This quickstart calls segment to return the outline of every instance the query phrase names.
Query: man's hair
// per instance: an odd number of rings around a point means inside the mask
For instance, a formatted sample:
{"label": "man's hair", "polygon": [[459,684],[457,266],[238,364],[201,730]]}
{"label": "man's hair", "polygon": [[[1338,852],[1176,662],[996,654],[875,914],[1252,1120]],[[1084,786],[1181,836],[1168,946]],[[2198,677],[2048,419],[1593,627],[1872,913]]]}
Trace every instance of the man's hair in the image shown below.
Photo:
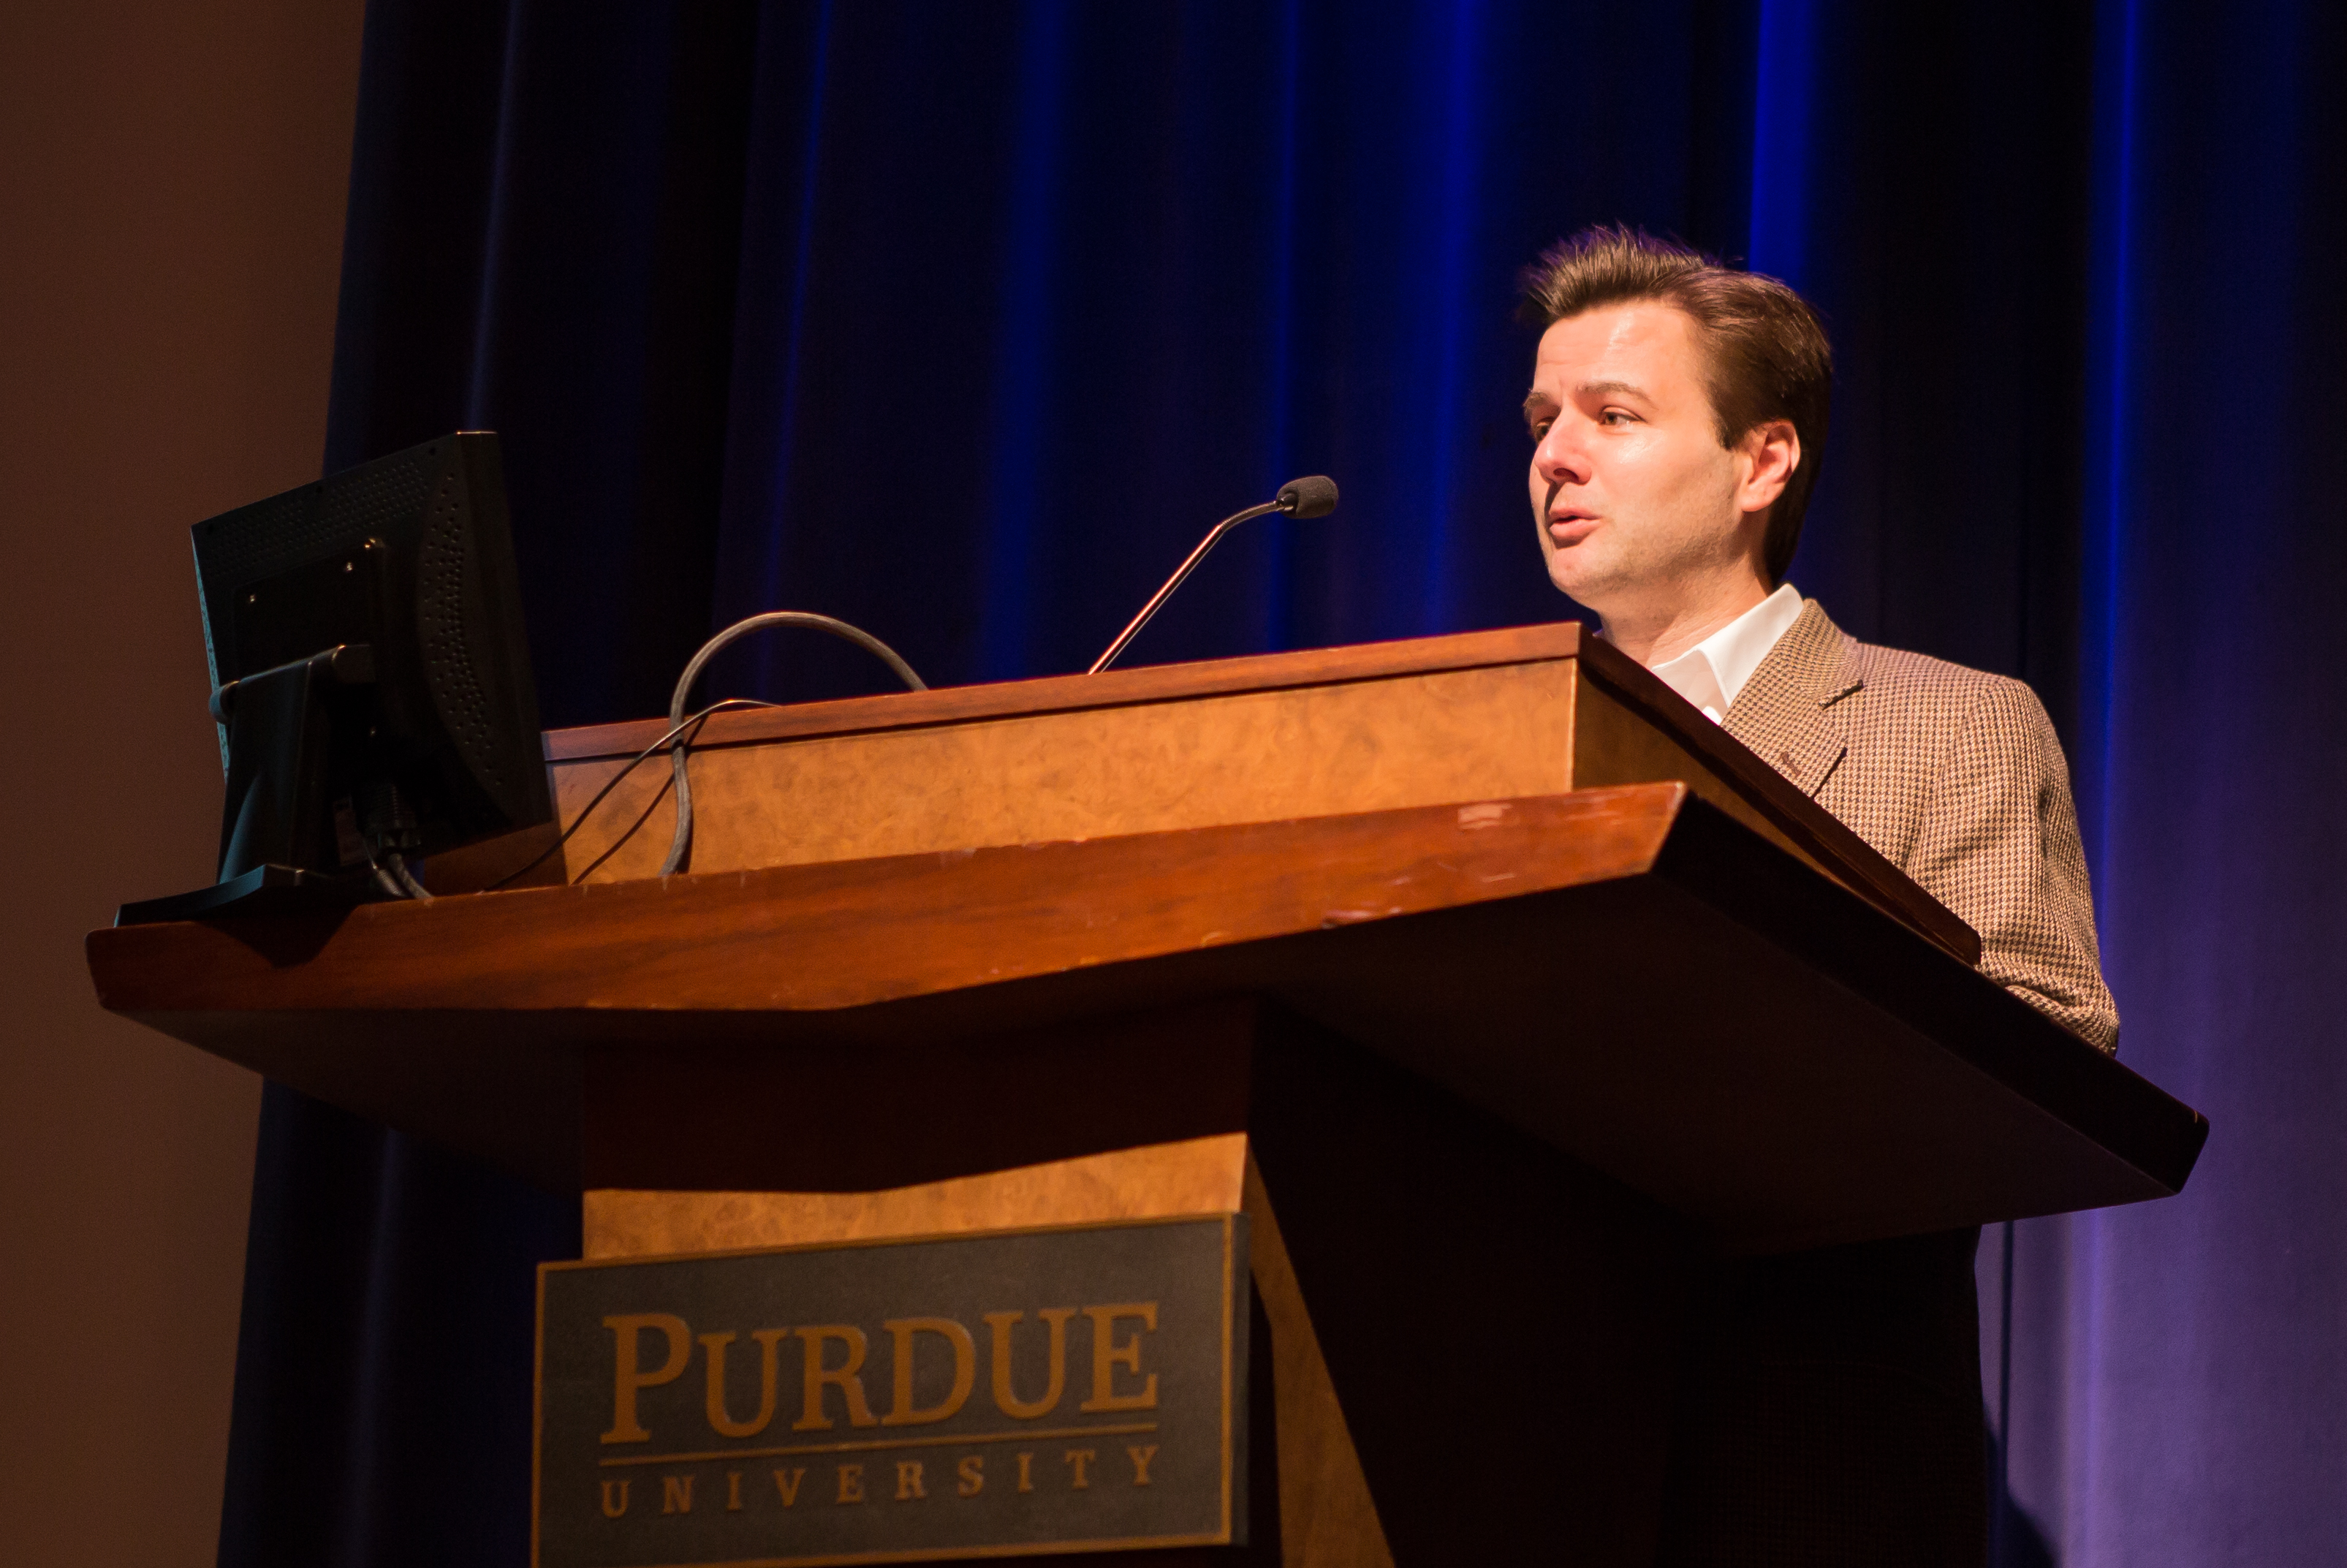
{"label": "man's hair", "polygon": [[1707,363],[1706,383],[1722,446],[1732,447],[1757,425],[1780,417],[1792,423],[1799,439],[1800,459],[1768,516],[1764,564],[1772,586],[1781,580],[1791,561],[1827,437],[1832,371],[1830,347],[1819,316],[1794,290],[1777,279],[1726,266],[1689,248],[1619,225],[1590,227],[1548,249],[1523,274],[1522,319],[1539,329],[1603,305],[1651,300],[1676,307],[1691,318]]}

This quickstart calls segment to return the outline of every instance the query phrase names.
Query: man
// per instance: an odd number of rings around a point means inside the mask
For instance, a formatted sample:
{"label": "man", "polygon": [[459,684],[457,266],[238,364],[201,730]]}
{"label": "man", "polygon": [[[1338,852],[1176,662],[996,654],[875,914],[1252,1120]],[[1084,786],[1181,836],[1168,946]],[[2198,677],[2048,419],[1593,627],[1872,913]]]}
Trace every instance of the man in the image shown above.
{"label": "man", "polygon": [[[1826,442],[1831,354],[1817,314],[1788,287],[1626,230],[1594,229],[1550,251],[1526,275],[1525,315],[1542,330],[1524,412],[1534,441],[1529,490],[1551,580],[1602,619],[1604,634],[1839,817],[1980,932],[1984,973],[2101,1049],[2116,1049],[2118,1019],[2099,971],[2086,873],[2061,750],[2038,700],[2023,683],[1850,639],[1784,579]],[[1724,1266],[1707,1286],[1675,1445],[1664,1554],[1668,1562],[1979,1563],[1984,1544],[1982,1416],[1972,1263],[1976,1230]]]}

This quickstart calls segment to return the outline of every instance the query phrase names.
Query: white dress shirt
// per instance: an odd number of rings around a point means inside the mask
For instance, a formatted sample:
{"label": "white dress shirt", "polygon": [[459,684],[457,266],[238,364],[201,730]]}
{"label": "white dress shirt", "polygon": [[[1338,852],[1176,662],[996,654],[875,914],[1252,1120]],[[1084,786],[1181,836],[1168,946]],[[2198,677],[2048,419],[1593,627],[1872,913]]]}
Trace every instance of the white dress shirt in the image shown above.
{"label": "white dress shirt", "polygon": [[1720,723],[1740,691],[1771,650],[1799,617],[1805,601],[1789,582],[1780,584],[1774,592],[1691,650],[1664,663],[1651,666],[1653,672],[1716,723]]}

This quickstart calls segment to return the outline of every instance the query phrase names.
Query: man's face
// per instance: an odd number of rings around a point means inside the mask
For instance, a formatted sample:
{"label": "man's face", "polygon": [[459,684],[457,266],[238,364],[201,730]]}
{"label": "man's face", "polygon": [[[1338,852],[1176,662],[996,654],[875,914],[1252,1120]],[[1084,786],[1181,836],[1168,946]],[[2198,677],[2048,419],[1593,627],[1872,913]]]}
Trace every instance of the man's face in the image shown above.
{"label": "man's face", "polygon": [[1540,343],[1525,415],[1535,442],[1528,487],[1549,574],[1557,589],[1609,620],[1655,613],[1694,584],[1744,569],[1760,523],[1746,516],[1752,458],[1721,446],[1693,321],[1677,308],[1653,301],[1598,307],[1551,324]]}

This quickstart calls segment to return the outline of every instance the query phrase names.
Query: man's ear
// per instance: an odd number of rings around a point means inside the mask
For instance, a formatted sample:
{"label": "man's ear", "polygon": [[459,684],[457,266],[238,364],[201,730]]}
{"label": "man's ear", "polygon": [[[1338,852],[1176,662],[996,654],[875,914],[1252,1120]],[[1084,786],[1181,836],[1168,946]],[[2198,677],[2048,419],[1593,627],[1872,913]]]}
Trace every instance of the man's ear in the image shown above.
{"label": "man's ear", "polygon": [[1784,493],[1802,457],[1799,435],[1790,420],[1778,419],[1763,422],[1747,432],[1736,449],[1747,463],[1737,498],[1739,509],[1747,515],[1765,511]]}

